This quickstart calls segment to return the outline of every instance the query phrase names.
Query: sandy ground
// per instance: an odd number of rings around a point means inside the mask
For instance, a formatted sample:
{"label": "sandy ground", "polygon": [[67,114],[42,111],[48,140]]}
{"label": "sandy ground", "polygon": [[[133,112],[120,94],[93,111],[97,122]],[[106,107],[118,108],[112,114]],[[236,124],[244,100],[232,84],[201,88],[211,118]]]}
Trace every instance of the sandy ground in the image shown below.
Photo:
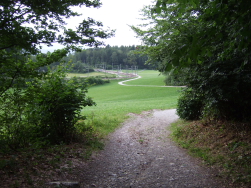
{"label": "sandy ground", "polygon": [[83,188],[93,187],[116,188],[122,187],[123,188],[156,188],[160,187],[167,188],[183,188],[187,187],[194,188],[216,188],[231,187],[225,182],[219,178],[216,170],[210,169],[202,166],[200,161],[189,156],[184,149],[180,148],[168,138],[169,132],[167,128],[170,124],[178,119],[175,110],[152,110],[154,111],[144,112],[140,115],[130,114],[131,116],[122,126],[109,136],[104,150],[93,156],[91,160],[83,166],[83,171],[79,172],[78,176],[80,177],[79,182]]}

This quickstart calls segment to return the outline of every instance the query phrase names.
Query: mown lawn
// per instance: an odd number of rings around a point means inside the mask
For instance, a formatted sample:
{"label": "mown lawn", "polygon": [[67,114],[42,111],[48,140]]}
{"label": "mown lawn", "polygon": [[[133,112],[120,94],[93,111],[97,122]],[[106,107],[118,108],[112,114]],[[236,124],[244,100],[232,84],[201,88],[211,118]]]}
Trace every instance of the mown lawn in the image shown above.
{"label": "mown lawn", "polygon": [[165,79],[165,76],[161,74],[157,71],[147,70],[143,70],[145,71],[139,71],[138,73],[141,77],[142,75],[142,79],[133,80],[133,81],[126,82],[126,85],[146,85],[159,86],[163,86],[165,85],[163,80]]}
{"label": "mown lawn", "polygon": [[[156,71],[143,71],[139,73],[143,78],[125,83],[129,85],[133,82],[137,82],[138,85],[146,85],[144,86],[126,86],[118,85],[118,81],[111,81],[111,83],[105,85],[92,87],[89,89],[88,96],[92,97],[97,104],[96,106],[91,107],[87,107],[83,109],[83,114],[89,118],[88,122],[92,124],[100,131],[106,135],[111,132],[120,125],[121,122],[124,121],[128,113],[138,113],[149,110],[154,109],[169,109],[176,108],[177,100],[179,94],[180,88],[176,87],[171,88],[163,87],[157,87],[165,84],[162,84],[164,77],[158,77],[159,73]],[[148,85],[155,85],[152,87]]]}

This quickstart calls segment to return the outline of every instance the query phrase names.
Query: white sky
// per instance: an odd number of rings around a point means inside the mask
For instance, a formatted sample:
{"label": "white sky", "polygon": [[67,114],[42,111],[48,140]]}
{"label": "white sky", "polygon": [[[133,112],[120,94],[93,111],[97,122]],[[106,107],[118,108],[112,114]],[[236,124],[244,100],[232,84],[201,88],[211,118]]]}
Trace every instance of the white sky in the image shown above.
{"label": "white sky", "polygon": [[[97,21],[101,21],[105,27],[102,28],[107,29],[108,27],[116,30],[115,37],[110,38],[105,40],[105,44],[108,44],[112,46],[118,45],[117,46],[125,45],[123,46],[136,45],[141,44],[140,40],[135,37],[136,34],[132,31],[128,25],[136,25],[141,23],[140,17],[140,10],[145,6],[143,5],[148,5],[153,4],[153,0],[101,0],[102,4],[103,4],[101,8],[97,9],[98,8],[88,8],[84,7],[75,9],[78,13],[84,14],[82,16],[69,19],[67,27],[75,29],[78,25],[83,19],[88,17],[92,18]],[[54,47],[51,47],[50,50],[59,48],[61,47],[55,44]],[[42,51],[45,52],[49,50],[49,47],[44,47]]]}

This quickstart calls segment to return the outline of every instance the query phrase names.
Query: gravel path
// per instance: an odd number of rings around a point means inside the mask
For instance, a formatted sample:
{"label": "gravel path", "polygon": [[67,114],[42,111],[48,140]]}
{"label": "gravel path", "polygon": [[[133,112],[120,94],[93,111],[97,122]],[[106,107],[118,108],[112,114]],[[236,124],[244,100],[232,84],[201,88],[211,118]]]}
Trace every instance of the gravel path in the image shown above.
{"label": "gravel path", "polygon": [[178,119],[175,110],[165,110],[163,111],[155,110],[153,111],[145,112],[139,115],[131,114],[131,118],[126,121],[123,126],[111,134],[106,144],[106,148],[97,154],[85,165],[84,170],[81,174],[82,178],[80,182],[82,187],[86,188],[90,187],[119,188],[119,187],[126,188],[157,188],[161,187],[168,188],[183,188],[187,187],[196,188],[216,188],[228,187],[217,177],[217,172],[211,170],[201,166],[197,160],[187,155],[186,151],[176,146],[168,137],[169,131],[165,128],[172,122]]}

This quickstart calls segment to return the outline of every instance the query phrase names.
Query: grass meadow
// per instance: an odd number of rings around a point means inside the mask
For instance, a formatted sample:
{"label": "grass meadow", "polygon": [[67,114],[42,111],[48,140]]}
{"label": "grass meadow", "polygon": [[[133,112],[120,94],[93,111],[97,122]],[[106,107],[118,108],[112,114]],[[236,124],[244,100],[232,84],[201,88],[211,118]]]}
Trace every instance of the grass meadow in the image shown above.
{"label": "grass meadow", "polygon": [[157,71],[149,70],[145,70],[143,71],[139,71],[138,73],[141,77],[142,75],[142,79],[133,80],[133,81],[126,82],[127,85],[143,85],[152,86],[150,85],[155,86],[163,86],[165,85],[163,80],[165,79],[165,76],[161,74]]}
{"label": "grass meadow", "polygon": [[[156,71],[151,71],[148,70],[139,72],[139,74],[142,78],[135,80],[126,82],[127,85],[133,85],[131,86],[123,86],[118,84],[119,80],[112,80],[111,83],[99,86],[94,86],[88,89],[88,95],[96,102],[97,106],[87,107],[83,108],[83,115],[87,116],[88,119],[86,120],[87,124],[92,125],[103,135],[106,135],[114,130],[128,117],[127,114],[130,113],[140,113],[143,111],[154,109],[169,109],[176,108],[177,100],[179,94],[180,88],[176,87],[156,87],[164,85],[164,76],[159,76],[159,73]],[[142,86],[135,86],[140,85]]]}

